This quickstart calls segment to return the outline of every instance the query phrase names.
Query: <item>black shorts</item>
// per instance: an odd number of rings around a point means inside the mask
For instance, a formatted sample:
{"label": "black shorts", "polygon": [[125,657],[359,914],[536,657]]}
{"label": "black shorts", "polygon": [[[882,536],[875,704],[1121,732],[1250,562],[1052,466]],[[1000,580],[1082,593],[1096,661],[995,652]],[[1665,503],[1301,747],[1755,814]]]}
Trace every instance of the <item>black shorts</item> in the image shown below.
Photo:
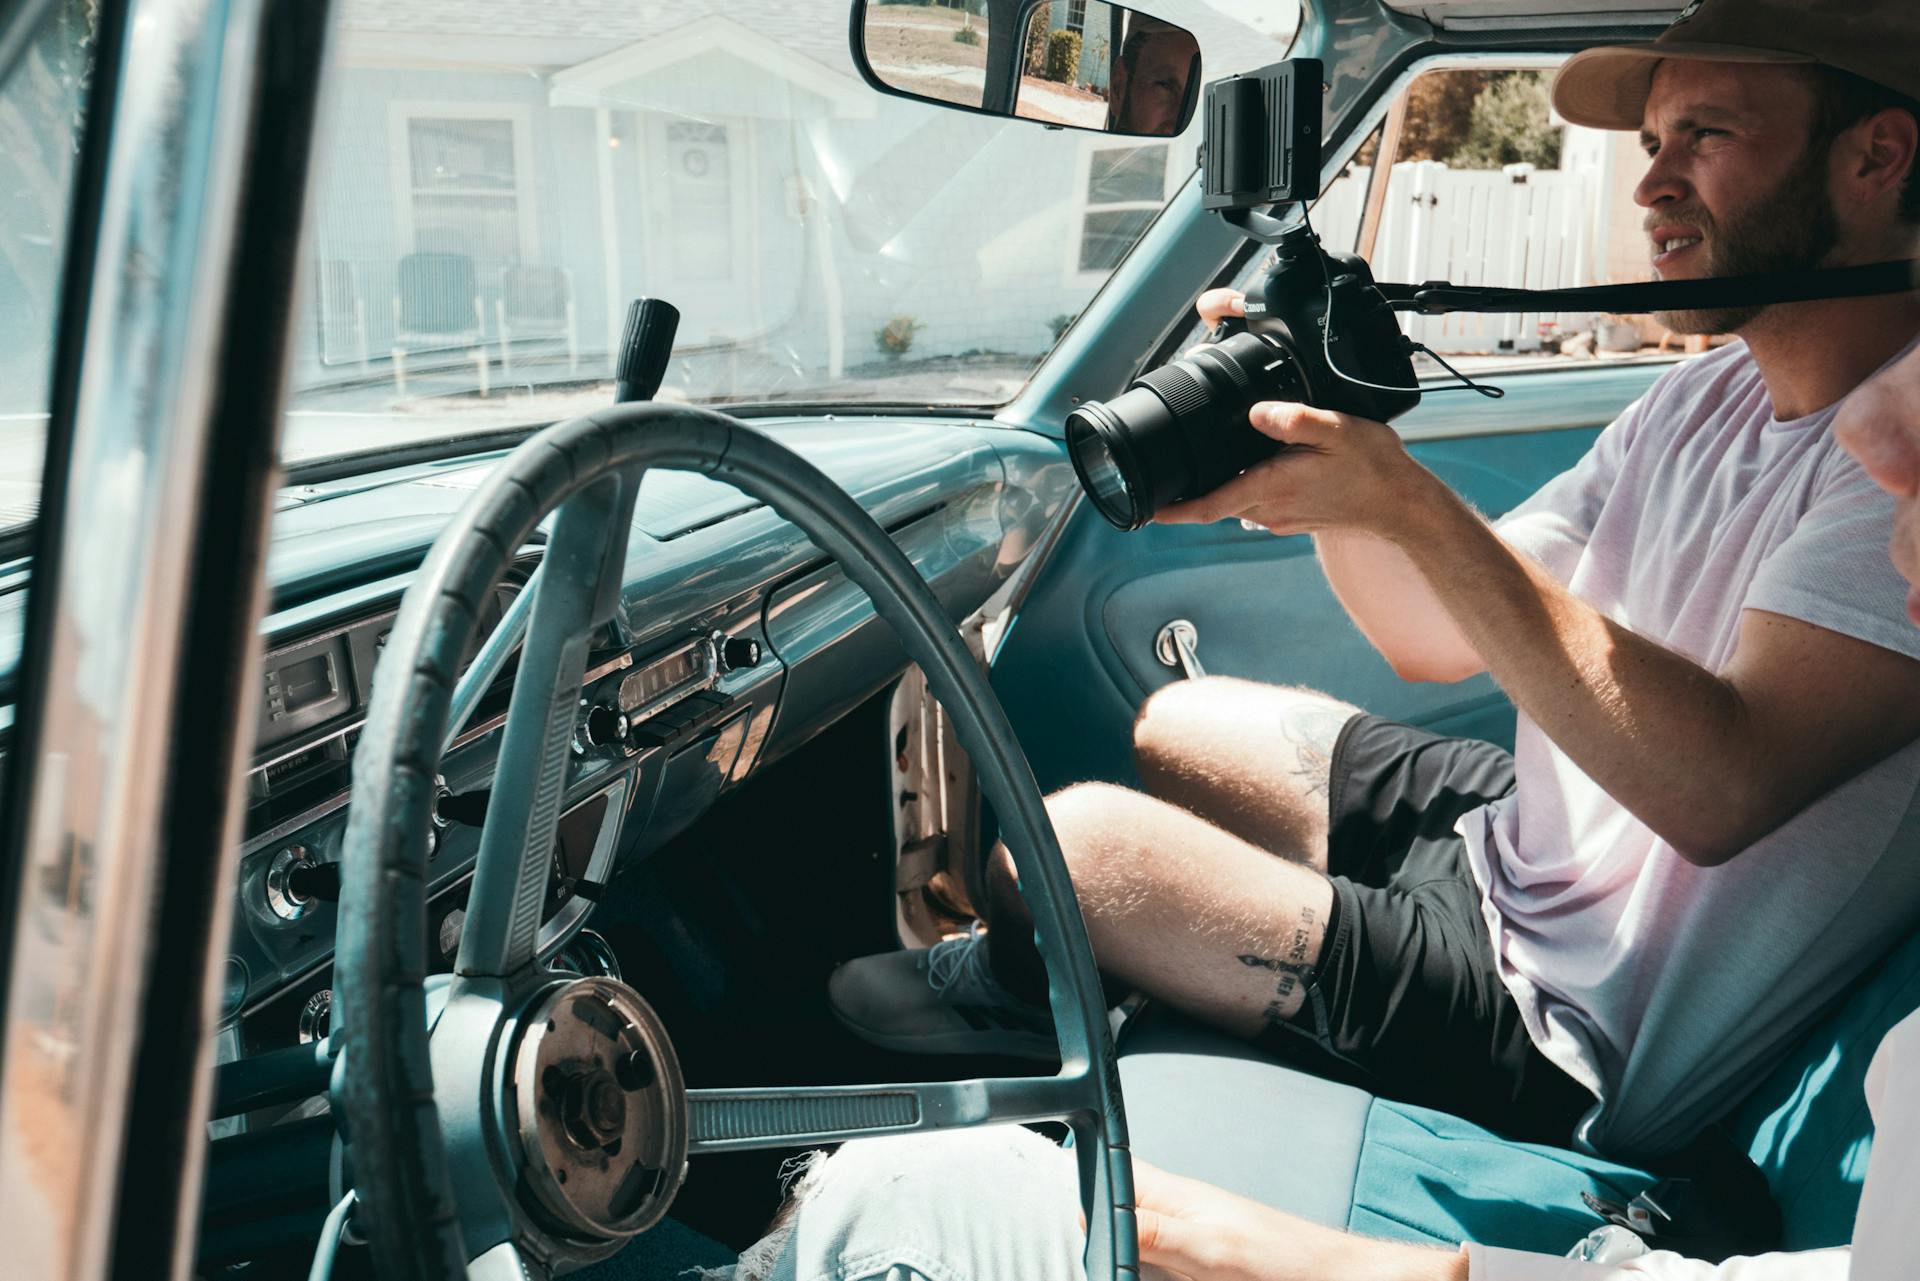
{"label": "black shorts", "polygon": [[1363,714],[1346,723],[1331,754],[1329,868],[1336,899],[1330,930],[1299,1015],[1262,1033],[1262,1044],[1319,1074],[1348,1080],[1380,1095],[1443,1109],[1520,1139],[1564,1145],[1595,1098],[1537,1051],[1495,966],[1491,939],[1456,821],[1465,813],[1513,791],[1512,756],[1485,741],[1449,738]]}

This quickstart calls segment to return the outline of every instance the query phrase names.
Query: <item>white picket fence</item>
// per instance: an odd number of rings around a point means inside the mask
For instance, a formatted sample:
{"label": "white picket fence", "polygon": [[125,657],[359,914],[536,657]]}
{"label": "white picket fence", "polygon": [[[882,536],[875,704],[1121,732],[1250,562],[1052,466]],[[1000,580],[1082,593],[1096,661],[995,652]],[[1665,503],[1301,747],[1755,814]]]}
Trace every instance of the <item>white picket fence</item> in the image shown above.
{"label": "white picket fence", "polygon": [[[1456,170],[1434,160],[1396,163],[1385,200],[1379,233],[1370,262],[1376,279],[1406,282],[1445,280],[1457,285],[1556,288],[1591,284],[1593,178],[1584,172],[1511,166],[1506,170]],[[1402,313],[1403,328],[1413,338],[1443,352],[1528,351],[1553,343],[1592,322],[1589,314],[1448,315],[1428,317]],[[1332,185],[1312,213],[1330,246],[1350,242],[1360,219],[1369,173],[1358,166]]]}

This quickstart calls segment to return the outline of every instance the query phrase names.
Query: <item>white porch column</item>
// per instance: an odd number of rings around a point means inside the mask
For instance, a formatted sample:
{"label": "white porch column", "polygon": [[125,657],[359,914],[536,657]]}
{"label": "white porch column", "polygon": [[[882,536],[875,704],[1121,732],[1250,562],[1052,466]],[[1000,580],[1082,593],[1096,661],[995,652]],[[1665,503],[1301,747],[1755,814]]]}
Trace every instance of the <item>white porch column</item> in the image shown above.
{"label": "white porch column", "polygon": [[621,295],[622,275],[614,186],[614,144],[610,108],[601,106],[596,108],[598,154],[596,167],[599,187],[601,233],[604,268],[603,274],[607,319],[607,345],[609,372],[613,372],[624,318],[624,300]]}

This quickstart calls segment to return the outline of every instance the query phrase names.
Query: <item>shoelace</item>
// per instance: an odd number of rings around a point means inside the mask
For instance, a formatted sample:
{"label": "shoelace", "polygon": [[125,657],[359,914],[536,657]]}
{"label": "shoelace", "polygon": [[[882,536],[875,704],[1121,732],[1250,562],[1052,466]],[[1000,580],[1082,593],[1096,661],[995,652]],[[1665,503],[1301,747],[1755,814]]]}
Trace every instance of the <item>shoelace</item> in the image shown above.
{"label": "shoelace", "polygon": [[944,996],[950,987],[959,984],[963,993],[981,988],[991,993],[997,987],[989,968],[983,942],[987,931],[981,922],[974,921],[965,937],[942,941],[929,951],[927,966],[929,983],[935,993]]}

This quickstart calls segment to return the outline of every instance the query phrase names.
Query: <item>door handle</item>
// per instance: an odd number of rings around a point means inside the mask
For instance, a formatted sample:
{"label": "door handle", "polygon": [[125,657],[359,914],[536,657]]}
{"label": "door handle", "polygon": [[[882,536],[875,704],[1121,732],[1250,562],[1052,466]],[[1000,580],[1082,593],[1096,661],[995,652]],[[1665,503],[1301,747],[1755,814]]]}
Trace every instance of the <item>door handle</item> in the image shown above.
{"label": "door handle", "polygon": [[1167,667],[1179,669],[1186,679],[1196,679],[1207,675],[1197,655],[1197,630],[1191,620],[1177,619],[1163,625],[1155,638],[1155,653],[1159,661]]}

